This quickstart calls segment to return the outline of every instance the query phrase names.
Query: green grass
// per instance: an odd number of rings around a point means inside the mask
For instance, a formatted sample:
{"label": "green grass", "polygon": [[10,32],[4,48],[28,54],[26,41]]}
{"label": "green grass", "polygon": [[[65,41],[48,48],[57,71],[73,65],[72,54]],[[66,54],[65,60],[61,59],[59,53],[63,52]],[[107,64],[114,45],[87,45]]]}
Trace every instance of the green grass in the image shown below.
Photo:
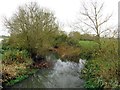
{"label": "green grass", "polygon": [[91,48],[98,47],[98,43],[97,43],[93,41],[79,41],[79,45],[84,48]]}
{"label": "green grass", "polygon": [[99,47],[98,43],[97,43],[94,41],[85,41],[81,40],[80,42],[79,40],[79,46],[81,51],[80,52],[80,58],[82,59],[86,59],[87,60],[93,58],[95,56],[93,55],[98,49],[98,45]]}

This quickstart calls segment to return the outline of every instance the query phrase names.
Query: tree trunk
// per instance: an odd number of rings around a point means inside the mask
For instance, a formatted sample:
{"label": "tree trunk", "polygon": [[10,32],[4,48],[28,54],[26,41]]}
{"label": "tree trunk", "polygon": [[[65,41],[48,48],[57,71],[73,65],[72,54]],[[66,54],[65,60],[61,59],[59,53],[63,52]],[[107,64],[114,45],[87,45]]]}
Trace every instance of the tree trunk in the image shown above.
{"label": "tree trunk", "polygon": [[101,50],[101,46],[100,35],[97,35],[96,41],[98,44],[99,50]]}

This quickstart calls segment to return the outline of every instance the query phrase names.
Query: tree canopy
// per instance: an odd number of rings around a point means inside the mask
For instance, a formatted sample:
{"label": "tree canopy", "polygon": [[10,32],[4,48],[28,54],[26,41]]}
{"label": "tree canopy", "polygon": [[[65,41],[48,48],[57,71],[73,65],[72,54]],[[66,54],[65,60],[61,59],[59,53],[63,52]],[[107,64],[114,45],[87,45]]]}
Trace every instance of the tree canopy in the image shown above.
{"label": "tree canopy", "polygon": [[41,53],[44,51],[44,48],[50,48],[54,41],[54,37],[59,33],[59,26],[56,22],[56,19],[53,13],[50,11],[46,9],[38,8],[40,7],[36,4],[38,3],[31,3],[31,4],[23,6],[18,8],[18,12],[15,13],[12,18],[9,19],[5,19],[5,25],[9,30],[11,36],[9,40],[9,41],[13,47],[16,46],[20,48],[27,48],[30,52],[34,52]]}

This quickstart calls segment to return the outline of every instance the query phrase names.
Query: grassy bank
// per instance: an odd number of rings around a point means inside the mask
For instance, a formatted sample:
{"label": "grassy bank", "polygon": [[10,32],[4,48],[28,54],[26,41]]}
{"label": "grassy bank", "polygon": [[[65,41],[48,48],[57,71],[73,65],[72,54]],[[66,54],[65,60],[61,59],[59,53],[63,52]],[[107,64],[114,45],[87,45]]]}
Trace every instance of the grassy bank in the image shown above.
{"label": "grassy bank", "polygon": [[29,67],[32,63],[32,61],[29,57],[28,52],[24,50],[21,51],[17,49],[4,48],[1,53],[3,54],[2,58],[1,62],[2,60],[2,68],[1,66],[2,74],[2,80],[3,86],[10,86],[28,77],[25,76],[29,76],[30,73],[33,73],[34,70]]}
{"label": "grassy bank", "polygon": [[31,68],[27,67],[29,65],[26,63],[20,63],[14,62],[10,64],[2,64],[2,76],[3,74],[2,79],[3,86],[10,86],[18,82],[19,82],[24,79],[28,77],[25,76],[28,76],[30,72],[31,74],[33,71],[33,69],[29,69]]}
{"label": "grassy bank", "polygon": [[25,69],[23,70],[27,73],[23,73],[20,75],[15,75],[14,78],[7,79],[3,84],[3,87],[10,87],[17,83],[18,83],[29,77],[33,74],[37,72],[39,70],[37,69],[31,69],[27,68],[29,69]]}
{"label": "grassy bank", "polygon": [[[85,67],[82,72],[83,77],[86,81],[84,86],[86,87],[84,88],[116,88],[120,87],[118,84],[119,83],[118,78],[119,77],[118,74],[118,63],[120,59],[118,57],[118,46],[117,39],[101,39],[101,50],[97,52],[96,51],[96,55],[92,54],[95,56],[93,58],[87,61]],[[91,48],[93,44],[88,42],[83,42],[82,40],[82,44],[88,43],[87,44],[85,47],[90,47],[91,45]],[[94,49],[93,47],[92,51]]]}

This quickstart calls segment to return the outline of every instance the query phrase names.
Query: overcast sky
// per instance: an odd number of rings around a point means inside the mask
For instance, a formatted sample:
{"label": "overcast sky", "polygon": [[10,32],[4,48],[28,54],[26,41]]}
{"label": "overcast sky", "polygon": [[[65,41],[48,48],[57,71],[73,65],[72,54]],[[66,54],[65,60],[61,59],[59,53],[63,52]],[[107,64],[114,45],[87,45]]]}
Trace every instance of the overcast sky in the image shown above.
{"label": "overcast sky", "polygon": [[[68,32],[72,31],[71,30],[69,27],[69,26],[71,23],[71,22],[75,21],[76,18],[79,12],[80,8],[80,4],[82,0],[7,0],[1,0],[0,3],[0,35],[5,35],[8,33],[5,31],[5,27],[3,25],[3,17],[6,16],[8,18],[12,16],[14,14],[18,7],[19,6],[23,5],[30,2],[39,2],[37,3],[41,6],[39,7],[44,7],[48,8],[54,12],[56,17],[57,17],[58,21],[62,24],[64,24],[64,30]],[[118,21],[118,1],[120,0],[99,0],[99,2],[103,2],[102,1],[105,3],[104,6],[104,14],[113,13],[113,15],[111,19],[111,23],[115,25],[117,25]],[[90,0],[83,0],[84,1],[88,2],[89,4],[89,1],[92,1]]]}

